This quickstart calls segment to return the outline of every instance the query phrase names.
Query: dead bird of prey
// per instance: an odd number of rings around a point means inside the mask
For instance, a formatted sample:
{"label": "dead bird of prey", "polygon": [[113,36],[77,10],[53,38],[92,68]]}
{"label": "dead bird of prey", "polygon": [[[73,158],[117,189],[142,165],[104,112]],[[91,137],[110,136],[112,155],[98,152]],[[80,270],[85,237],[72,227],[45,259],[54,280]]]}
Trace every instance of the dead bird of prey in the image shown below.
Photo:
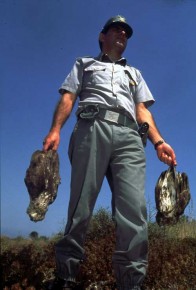
{"label": "dead bird of prey", "polygon": [[24,179],[26,187],[27,187],[30,198],[30,203],[27,209],[27,212],[31,220],[35,222],[43,220],[48,209],[48,206],[53,203],[57,195],[58,187],[60,183],[59,166],[59,159],[57,151],[50,150],[46,152],[37,150],[32,155],[29,168],[27,169],[25,179]]}
{"label": "dead bird of prey", "polygon": [[167,171],[162,172],[157,182],[155,189],[155,198],[157,211],[156,220],[159,225],[165,225],[174,224],[178,222],[180,215],[182,215],[191,198],[189,186],[188,177],[183,171],[183,173],[177,172],[175,167],[169,167]]}

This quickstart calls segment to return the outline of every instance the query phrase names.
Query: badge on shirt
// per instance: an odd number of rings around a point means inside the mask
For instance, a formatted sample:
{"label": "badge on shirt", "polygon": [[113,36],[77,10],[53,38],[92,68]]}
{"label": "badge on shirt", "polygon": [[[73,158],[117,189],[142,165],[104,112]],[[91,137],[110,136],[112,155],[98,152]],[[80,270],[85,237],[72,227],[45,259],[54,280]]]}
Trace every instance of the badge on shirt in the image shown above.
{"label": "badge on shirt", "polygon": [[136,84],[134,80],[132,79],[130,79],[130,84],[131,86],[135,86]]}

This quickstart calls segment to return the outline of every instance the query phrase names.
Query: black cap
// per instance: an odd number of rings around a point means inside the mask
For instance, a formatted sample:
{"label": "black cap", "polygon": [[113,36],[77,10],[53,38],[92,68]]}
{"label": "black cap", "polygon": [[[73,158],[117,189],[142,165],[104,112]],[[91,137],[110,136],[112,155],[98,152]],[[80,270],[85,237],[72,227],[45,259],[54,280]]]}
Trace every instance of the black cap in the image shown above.
{"label": "black cap", "polygon": [[118,25],[116,24],[123,26],[127,34],[128,38],[130,38],[131,37],[133,33],[133,29],[131,27],[126,21],[125,17],[118,15],[117,16],[110,18],[106,23],[101,31],[102,33],[106,33],[111,26],[116,25]]}

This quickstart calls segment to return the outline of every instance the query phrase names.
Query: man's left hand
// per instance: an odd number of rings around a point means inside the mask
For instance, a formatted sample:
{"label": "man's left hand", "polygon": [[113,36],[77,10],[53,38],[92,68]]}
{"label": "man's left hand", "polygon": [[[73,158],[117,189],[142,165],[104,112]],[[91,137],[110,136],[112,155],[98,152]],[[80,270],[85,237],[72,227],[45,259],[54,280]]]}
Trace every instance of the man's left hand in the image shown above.
{"label": "man's left hand", "polygon": [[157,151],[157,155],[160,161],[161,161],[170,166],[176,166],[177,164],[176,157],[174,151],[170,145],[164,142],[164,143],[158,146],[156,150]]}

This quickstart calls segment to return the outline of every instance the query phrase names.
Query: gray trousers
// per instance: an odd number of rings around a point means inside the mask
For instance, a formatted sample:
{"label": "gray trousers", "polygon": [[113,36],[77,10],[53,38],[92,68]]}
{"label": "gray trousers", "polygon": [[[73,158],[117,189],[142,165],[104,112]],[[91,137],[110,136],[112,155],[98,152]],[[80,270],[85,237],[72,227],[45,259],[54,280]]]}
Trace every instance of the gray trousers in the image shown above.
{"label": "gray trousers", "polygon": [[72,166],[71,189],[67,223],[64,237],[56,245],[56,258],[58,275],[62,278],[73,281],[78,273],[80,261],[84,258],[84,242],[87,229],[94,207],[99,192],[101,188],[104,177],[106,176],[110,186],[112,194],[112,208],[116,226],[116,244],[115,251],[113,255],[113,265],[117,281],[118,289],[132,289],[132,286],[141,284],[146,274],[147,260],[147,248],[148,246],[147,239],[146,205],[144,195],[145,165],[145,157],[144,150],[141,139],[136,130],[97,119],[93,120],[82,120],[80,119],[75,127],[71,137],[69,149],[69,155]]}

